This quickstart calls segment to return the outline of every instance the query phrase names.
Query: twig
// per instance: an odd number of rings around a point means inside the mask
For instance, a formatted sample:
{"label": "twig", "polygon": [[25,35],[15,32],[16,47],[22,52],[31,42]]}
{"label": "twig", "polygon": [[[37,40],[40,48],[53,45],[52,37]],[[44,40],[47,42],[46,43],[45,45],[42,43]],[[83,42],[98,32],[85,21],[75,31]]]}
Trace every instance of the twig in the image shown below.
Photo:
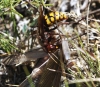
{"label": "twig", "polygon": [[88,6],[87,13],[87,19],[86,17],[87,27],[86,25],[87,29],[87,48],[88,50],[89,40],[89,32],[88,23],[88,19],[89,13],[90,1]]}
{"label": "twig", "polygon": [[89,18],[89,20],[93,21],[98,22],[100,23],[100,20],[93,19]]}
{"label": "twig", "polygon": [[69,77],[73,77],[74,79],[74,76],[68,73],[57,70],[52,69],[48,68],[47,69],[53,72],[63,73],[64,74],[68,76]]}
{"label": "twig", "polygon": [[92,82],[90,81],[94,82],[92,81],[99,82],[100,82],[100,78],[90,78],[88,79],[83,79],[75,80],[77,79],[73,80],[71,80],[67,83],[70,84],[79,83],[88,82]]}
{"label": "twig", "polygon": [[36,7],[32,5],[29,1],[25,0],[25,2],[26,2],[35,9],[38,9]]}

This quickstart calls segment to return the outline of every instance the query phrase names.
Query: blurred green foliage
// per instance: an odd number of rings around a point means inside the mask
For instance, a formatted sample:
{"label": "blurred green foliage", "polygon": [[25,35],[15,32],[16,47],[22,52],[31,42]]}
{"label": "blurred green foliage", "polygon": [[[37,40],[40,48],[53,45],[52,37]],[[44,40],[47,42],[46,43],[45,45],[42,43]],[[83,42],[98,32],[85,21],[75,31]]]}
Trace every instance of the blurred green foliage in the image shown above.
{"label": "blurred green foliage", "polygon": [[18,49],[17,48],[10,39],[6,37],[1,34],[0,35],[0,49],[2,49],[9,54],[10,54],[14,51]]}
{"label": "blurred green foliage", "polygon": [[15,10],[15,7],[18,6],[18,5],[21,0],[1,0],[0,3],[0,16],[6,14],[17,14],[21,16],[22,16],[20,13]]}

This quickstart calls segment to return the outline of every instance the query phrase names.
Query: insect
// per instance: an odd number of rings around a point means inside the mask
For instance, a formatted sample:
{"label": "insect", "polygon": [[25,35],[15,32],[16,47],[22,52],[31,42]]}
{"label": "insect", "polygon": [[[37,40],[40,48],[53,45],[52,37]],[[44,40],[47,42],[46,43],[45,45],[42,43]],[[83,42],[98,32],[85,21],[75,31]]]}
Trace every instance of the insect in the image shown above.
{"label": "insect", "polygon": [[43,47],[45,51],[49,52],[53,52],[59,48],[61,43],[61,36],[58,32],[58,34],[54,31],[58,29],[56,29],[57,27],[56,25],[55,27],[51,29],[48,27],[52,26],[58,22],[62,21],[62,20],[66,19],[66,20],[70,17],[69,14],[63,13],[65,12],[61,12],[55,11],[57,12],[51,12],[45,15],[43,15],[43,12],[41,6],[40,9],[40,14],[38,20],[38,26],[39,30],[38,28],[39,32],[38,31],[39,35],[39,41],[42,46]]}
{"label": "insect", "polygon": [[[55,35],[55,31],[56,27],[55,27],[51,29],[48,28],[53,25],[56,21],[58,22],[59,21],[66,18],[64,14],[63,13],[55,12],[51,12],[45,15],[43,15],[43,12],[41,8],[40,9],[40,13],[38,21],[39,28],[38,26],[39,30],[38,28],[39,32],[39,37],[40,35],[39,40],[40,44],[41,42],[42,47],[44,47],[45,51],[50,52],[54,52],[57,48],[58,50],[60,43],[59,45],[60,39],[59,35]],[[59,37],[54,37],[57,36]],[[62,17],[59,17],[60,16]]]}

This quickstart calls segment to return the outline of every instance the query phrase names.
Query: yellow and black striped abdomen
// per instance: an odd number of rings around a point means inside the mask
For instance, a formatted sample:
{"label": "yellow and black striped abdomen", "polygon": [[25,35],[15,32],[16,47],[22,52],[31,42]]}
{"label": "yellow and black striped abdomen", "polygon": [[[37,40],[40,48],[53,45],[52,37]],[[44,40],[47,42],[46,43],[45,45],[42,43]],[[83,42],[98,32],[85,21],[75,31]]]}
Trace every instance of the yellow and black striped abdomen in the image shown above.
{"label": "yellow and black striped abdomen", "polygon": [[61,21],[65,19],[68,19],[68,15],[67,17],[66,13],[62,12],[55,11],[57,12],[51,12],[48,14],[44,16],[45,20],[45,24],[48,26],[50,26],[57,22]]}

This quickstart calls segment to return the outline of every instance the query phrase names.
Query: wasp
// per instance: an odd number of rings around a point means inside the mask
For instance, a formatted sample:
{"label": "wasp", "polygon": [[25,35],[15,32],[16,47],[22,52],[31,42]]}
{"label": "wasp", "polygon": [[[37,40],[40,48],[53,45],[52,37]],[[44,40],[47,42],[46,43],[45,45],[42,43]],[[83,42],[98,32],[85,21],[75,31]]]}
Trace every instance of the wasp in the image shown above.
{"label": "wasp", "polygon": [[38,30],[39,36],[39,41],[42,46],[45,50],[45,51],[49,52],[53,52],[57,50],[57,48],[58,50],[61,44],[61,38],[60,34],[56,34],[55,31],[57,27],[52,28],[54,29],[49,29],[50,26],[52,26],[58,22],[59,22],[66,19],[67,20],[69,16],[65,14],[67,13],[63,12],[58,12],[60,11],[51,12],[47,14],[43,15],[43,11],[41,7],[40,10],[40,12],[38,20],[38,26],[39,30],[38,28],[39,32]]}

